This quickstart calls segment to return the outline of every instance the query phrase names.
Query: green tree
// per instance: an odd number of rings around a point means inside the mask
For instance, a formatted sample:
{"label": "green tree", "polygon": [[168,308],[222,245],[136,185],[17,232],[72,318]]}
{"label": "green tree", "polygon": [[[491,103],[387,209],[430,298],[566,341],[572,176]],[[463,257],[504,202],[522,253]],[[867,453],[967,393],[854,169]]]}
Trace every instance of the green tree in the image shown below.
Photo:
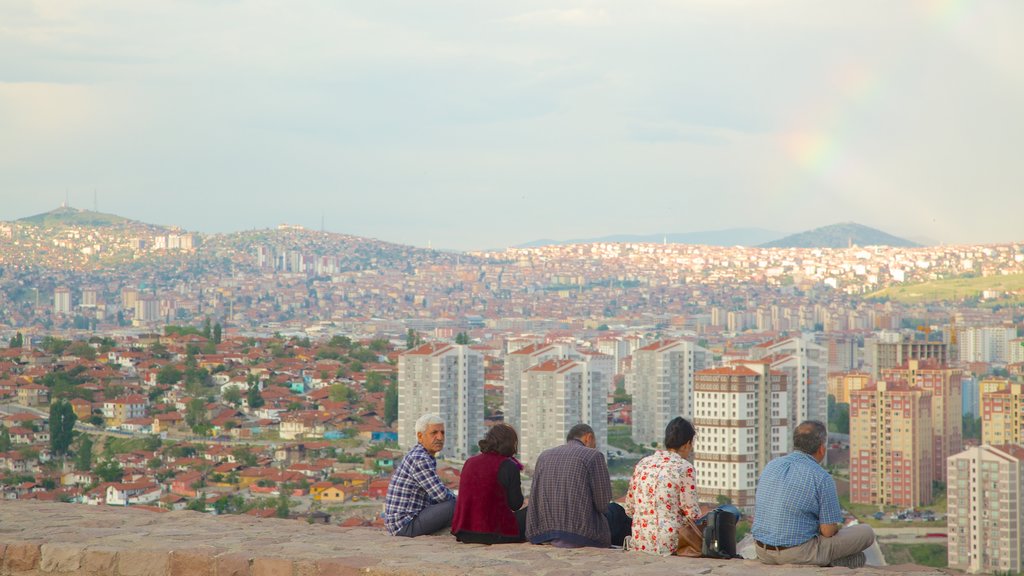
{"label": "green tree", "polygon": [[184,373],[174,365],[166,365],[159,370],[157,374],[157,383],[167,385],[178,383],[183,377]]}
{"label": "green tree", "polygon": [[257,465],[257,455],[253,453],[249,447],[245,446],[240,446],[232,450],[232,455],[235,459],[235,461],[249,467]]}
{"label": "green tree", "polygon": [[374,352],[380,354],[385,353],[388,348],[388,341],[385,339],[373,339],[369,345],[369,349]]}
{"label": "green tree", "polygon": [[206,512],[206,500],[205,493],[201,493],[199,497],[193,500],[187,505],[187,509],[190,510],[200,512]]}
{"label": "green tree", "polygon": [[827,402],[828,426],[830,431],[840,433],[849,434],[849,404],[836,402],[834,395],[829,395]]}
{"label": "green tree", "polygon": [[61,456],[65,455],[73,440],[74,425],[77,417],[70,402],[64,399],[51,403],[49,416],[51,449],[54,455]]}
{"label": "green tree", "polygon": [[160,343],[161,342],[157,342],[149,346],[148,350],[151,355],[155,358],[160,359],[169,359],[170,355],[169,351],[166,346]]}
{"label": "green tree", "polygon": [[0,452],[6,452],[10,451],[12,444],[11,436],[7,427],[0,423]]}
{"label": "green tree", "polygon": [[223,332],[222,325],[218,321],[213,328],[213,344],[220,344],[222,340],[222,330]]}
{"label": "green tree", "polygon": [[23,346],[24,342],[23,336],[21,332],[17,332],[15,336],[10,339],[9,344],[9,348],[20,348]]}
{"label": "green tree", "polygon": [[276,516],[279,518],[289,518],[290,501],[288,493],[289,491],[287,484],[282,484],[279,488],[279,495],[276,510]]}
{"label": "green tree", "polygon": [[212,334],[211,321],[209,317],[206,317],[203,324],[202,333],[203,337],[208,340],[212,338]]}
{"label": "green tree", "polygon": [[456,336],[455,343],[458,345],[467,345],[470,343],[470,339],[468,333],[464,332],[459,332]]}
{"label": "green tree", "polygon": [[257,409],[263,406],[265,402],[261,395],[258,383],[255,382],[250,384],[247,394],[247,402],[250,409]]}
{"label": "green tree", "polygon": [[406,341],[406,345],[407,349],[411,349],[417,347],[422,343],[422,339],[416,331],[411,328],[409,328],[407,332]]}
{"label": "green tree", "polygon": [[66,348],[70,345],[70,341],[65,340],[52,336],[45,336],[41,344],[41,348],[48,353],[56,355],[62,354]]}
{"label": "green tree", "polygon": [[384,422],[389,426],[398,419],[398,399],[397,384],[393,381],[388,387],[385,394],[384,407]]}
{"label": "green tree", "polygon": [[95,466],[94,471],[103,482],[119,482],[122,480],[124,473],[123,469],[118,461],[113,459],[106,459]]}
{"label": "green tree", "polygon": [[224,391],[222,395],[222,400],[226,403],[230,404],[237,407],[241,404],[241,397],[242,397],[240,389],[236,387],[231,387]]}
{"label": "green tree", "polygon": [[97,355],[95,349],[85,341],[76,341],[68,346],[65,352],[70,355],[78,357],[87,360],[95,360]]}
{"label": "green tree", "polygon": [[201,434],[205,428],[209,426],[209,422],[204,399],[200,398],[195,398],[190,401],[187,406],[185,417],[186,424],[189,425],[193,432],[197,434]]}
{"label": "green tree", "polygon": [[80,471],[89,471],[92,466],[92,455],[93,441],[89,435],[82,435],[82,438],[79,444],[75,460],[75,470]]}
{"label": "green tree", "polygon": [[378,392],[385,391],[384,376],[378,372],[368,372],[366,375],[365,389],[369,392]]}
{"label": "green tree", "polygon": [[330,386],[329,397],[332,402],[346,402],[350,403],[356,401],[358,398],[358,394],[351,388],[345,384],[341,383]]}

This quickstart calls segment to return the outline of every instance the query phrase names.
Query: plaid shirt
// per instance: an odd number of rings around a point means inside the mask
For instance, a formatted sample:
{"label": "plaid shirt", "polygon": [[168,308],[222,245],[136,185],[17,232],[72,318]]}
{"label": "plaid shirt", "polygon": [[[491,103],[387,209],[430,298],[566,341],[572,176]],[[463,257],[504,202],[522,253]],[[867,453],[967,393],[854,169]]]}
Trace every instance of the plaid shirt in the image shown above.
{"label": "plaid shirt", "polygon": [[559,539],[590,546],[609,547],[611,540],[609,525],[605,513],[612,496],[610,477],[604,457],[600,451],[586,447],[578,440],[573,439],[565,444],[543,451],[536,460],[527,515],[526,537],[534,544]]}
{"label": "plaid shirt", "polygon": [[394,535],[399,531],[429,505],[455,499],[455,494],[443,484],[437,474],[435,458],[428,453],[421,444],[417,444],[402,460],[391,477],[385,499],[384,512],[385,526],[389,534]]}
{"label": "plaid shirt", "polygon": [[834,481],[828,472],[810,456],[800,451],[794,451],[786,456],[775,459],[767,464],[758,481],[756,491],[755,516],[752,532],[755,539],[767,545],[792,547],[805,543],[819,534],[820,525],[842,522],[842,516]]}

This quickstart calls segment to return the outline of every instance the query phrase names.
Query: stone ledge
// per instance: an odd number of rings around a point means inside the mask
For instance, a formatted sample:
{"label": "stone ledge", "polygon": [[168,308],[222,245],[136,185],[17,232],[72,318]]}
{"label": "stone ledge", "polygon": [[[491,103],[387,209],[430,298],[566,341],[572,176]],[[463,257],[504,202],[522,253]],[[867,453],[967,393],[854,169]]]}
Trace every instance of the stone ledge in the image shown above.
{"label": "stone ledge", "polygon": [[215,516],[186,511],[161,514],[136,509],[22,501],[0,501],[0,576],[82,575],[91,576],[452,576],[460,574],[570,576],[648,576],[667,574],[726,576],[828,574],[889,575],[910,571],[925,575],[946,572],[913,566],[860,569],[770,566],[747,560],[720,561],[705,559],[666,558],[611,550],[566,550],[528,544],[488,546],[456,543],[450,536],[431,536],[412,539],[394,538],[374,529],[310,525],[299,521],[255,518],[247,516]]}

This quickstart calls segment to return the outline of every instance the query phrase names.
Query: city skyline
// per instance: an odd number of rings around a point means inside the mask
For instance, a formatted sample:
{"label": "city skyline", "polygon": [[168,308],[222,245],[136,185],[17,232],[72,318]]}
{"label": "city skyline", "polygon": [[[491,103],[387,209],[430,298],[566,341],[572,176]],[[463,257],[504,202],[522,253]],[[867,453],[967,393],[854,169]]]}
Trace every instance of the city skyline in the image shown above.
{"label": "city skyline", "polygon": [[1,221],[45,212],[70,197],[70,205],[202,232],[230,232],[290,223],[417,246],[471,250],[517,245],[533,240],[763,227],[792,232],[852,220],[901,236],[950,244],[1020,241],[1009,213],[1021,179],[1013,157],[1024,133],[1024,116],[1016,105],[1024,88],[1019,5],[946,2],[827,4],[804,2],[757,4],[691,2],[638,8],[619,2],[495,5],[414,4],[338,5],[313,0],[280,8],[247,1],[143,7],[109,0],[90,2],[7,3],[0,8],[0,103],[6,111],[0,159]]}

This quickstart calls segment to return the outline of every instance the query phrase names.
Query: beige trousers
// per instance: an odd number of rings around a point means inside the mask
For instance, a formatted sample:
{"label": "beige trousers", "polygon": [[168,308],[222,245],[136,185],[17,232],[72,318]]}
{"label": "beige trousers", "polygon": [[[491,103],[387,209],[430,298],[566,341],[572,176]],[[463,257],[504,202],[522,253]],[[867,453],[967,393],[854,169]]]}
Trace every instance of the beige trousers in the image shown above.
{"label": "beige trousers", "polygon": [[780,551],[769,550],[755,545],[757,557],[763,564],[795,564],[824,566],[849,564],[848,557],[854,556],[866,550],[875,540],[873,529],[864,523],[843,527],[838,533],[828,539],[819,535],[800,545]]}

